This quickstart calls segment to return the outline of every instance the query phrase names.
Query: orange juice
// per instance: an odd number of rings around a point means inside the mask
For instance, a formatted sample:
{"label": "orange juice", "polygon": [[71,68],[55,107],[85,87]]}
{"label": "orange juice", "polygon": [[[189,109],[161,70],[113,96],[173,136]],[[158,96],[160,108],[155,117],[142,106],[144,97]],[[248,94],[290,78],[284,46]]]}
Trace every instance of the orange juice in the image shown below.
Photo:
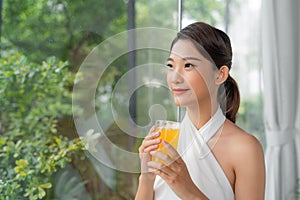
{"label": "orange juice", "polygon": [[[160,132],[160,137],[159,137],[160,139],[165,141],[169,143],[176,149],[177,149],[178,143],[179,134],[180,130],[178,129],[169,129],[163,128],[160,130],[156,130]],[[161,142],[158,147],[158,150],[163,150],[164,148]]]}
{"label": "orange juice", "polygon": [[[156,131],[160,132],[160,134],[159,138],[163,141],[165,141],[172,145],[175,149],[177,149],[179,136],[180,130],[179,128],[180,124],[179,122],[168,121],[162,120],[157,120],[155,124],[156,128],[157,128]],[[161,142],[158,146],[157,152],[158,151],[160,151],[170,155],[170,153],[165,148]],[[155,158],[152,160],[156,160]]]}

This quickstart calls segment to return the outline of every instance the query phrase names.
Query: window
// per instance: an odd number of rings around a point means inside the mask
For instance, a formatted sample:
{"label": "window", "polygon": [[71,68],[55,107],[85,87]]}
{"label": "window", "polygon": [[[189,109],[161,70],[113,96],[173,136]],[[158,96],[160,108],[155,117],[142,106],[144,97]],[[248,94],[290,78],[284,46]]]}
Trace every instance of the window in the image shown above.
{"label": "window", "polygon": [[[179,19],[178,12],[178,2],[171,0],[158,1],[138,0],[91,0],[85,1],[59,0],[41,0],[37,2],[33,0],[0,1],[3,5],[0,68],[0,157],[0,172],[2,176],[0,180],[0,195],[15,199],[45,197],[61,199],[133,199],[136,190],[138,174],[131,171],[121,170],[124,163],[128,165],[129,153],[134,154],[136,161],[132,165],[138,170],[138,147],[154,119],[161,118],[176,119],[178,114],[173,104],[162,73],[156,73],[164,70],[164,65],[169,52],[170,39],[177,33]],[[265,143],[263,129],[260,62],[258,55],[259,51],[259,16],[260,0],[183,0],[182,5],[182,27],[194,21],[205,21],[227,31],[231,38],[234,54],[232,74],[239,84],[242,100],[237,123]],[[90,151],[81,151],[82,144],[77,137],[82,137]],[[133,22],[130,26],[136,28],[135,32],[127,32],[129,19]],[[135,6],[135,13],[128,11],[129,5]],[[131,128],[130,116],[136,126]],[[96,68],[92,68],[103,64],[106,68]],[[132,43],[127,43],[132,38],[137,40]],[[74,88],[78,89],[79,93],[72,93]],[[85,71],[81,71],[83,66],[87,67]],[[79,127],[77,122],[84,122]],[[100,138],[107,138],[103,143]],[[129,135],[130,130],[135,134]]]}

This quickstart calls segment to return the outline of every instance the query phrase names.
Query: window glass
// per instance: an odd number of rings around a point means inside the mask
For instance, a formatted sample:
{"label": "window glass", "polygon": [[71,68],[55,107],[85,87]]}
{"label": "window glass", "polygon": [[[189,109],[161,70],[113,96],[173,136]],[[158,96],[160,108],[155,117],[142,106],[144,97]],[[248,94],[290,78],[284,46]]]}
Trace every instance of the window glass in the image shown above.
{"label": "window glass", "polygon": [[[2,2],[2,7],[0,74],[0,175],[0,195],[12,199],[36,198],[58,199],[133,199],[138,183],[138,147],[155,119],[167,118],[173,120],[179,118],[165,81],[165,64],[169,54],[170,43],[178,28],[178,2],[171,0],[158,1],[138,0],[93,0],[83,1],[61,0],[11,0]],[[258,58],[259,48],[259,16],[260,0],[183,0],[182,27],[196,21],[204,21],[228,32],[232,40],[234,55],[232,74],[239,84],[242,98],[237,123],[243,128],[257,137],[264,143],[262,107],[260,62]]]}
{"label": "window glass", "polygon": [[[230,14],[231,16],[231,20],[228,32],[232,39],[232,44],[234,53],[232,73],[236,78],[239,85],[241,96],[241,104],[237,121],[240,126],[248,132],[256,136],[260,140],[264,147],[266,145],[264,132],[263,109],[263,100],[262,93],[263,87],[262,83],[261,64],[259,55],[260,53],[260,6],[261,2],[260,0],[250,1],[238,1],[235,3],[236,7],[232,6]],[[233,17],[238,16],[240,17]]]}

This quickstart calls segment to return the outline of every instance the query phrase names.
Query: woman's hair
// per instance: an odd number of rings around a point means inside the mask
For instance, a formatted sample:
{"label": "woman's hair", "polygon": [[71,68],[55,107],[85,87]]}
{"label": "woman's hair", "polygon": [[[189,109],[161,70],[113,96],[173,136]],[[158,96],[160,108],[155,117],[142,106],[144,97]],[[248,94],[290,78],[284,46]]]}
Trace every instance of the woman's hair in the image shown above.
{"label": "woman's hair", "polygon": [[[203,56],[210,60],[215,64],[218,69],[224,65],[231,69],[232,61],[232,52],[231,43],[229,38],[226,33],[220,30],[205,23],[201,22],[197,22],[192,24],[191,24],[181,30],[173,41],[171,45],[171,49],[176,42],[181,39],[187,39],[194,43],[195,46]],[[229,120],[235,123],[236,119],[236,115],[240,104],[240,97],[239,90],[237,84],[233,78],[229,75],[227,79],[224,83],[224,87],[219,87],[218,96],[218,101],[223,112]]]}

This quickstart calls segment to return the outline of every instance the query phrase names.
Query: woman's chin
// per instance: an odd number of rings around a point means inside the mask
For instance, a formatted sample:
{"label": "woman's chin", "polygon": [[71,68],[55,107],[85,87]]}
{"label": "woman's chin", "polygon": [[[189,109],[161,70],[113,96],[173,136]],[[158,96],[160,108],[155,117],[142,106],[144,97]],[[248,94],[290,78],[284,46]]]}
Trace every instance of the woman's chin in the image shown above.
{"label": "woman's chin", "polygon": [[193,106],[198,105],[198,101],[194,99],[190,98],[192,97],[188,98],[178,97],[174,96],[174,102],[176,106],[185,107]]}
{"label": "woman's chin", "polygon": [[177,101],[175,101],[175,105],[178,106],[183,106]]}
{"label": "woman's chin", "polygon": [[174,101],[175,105],[178,106],[186,106],[186,104],[186,103],[188,103],[183,100],[179,98],[176,98],[175,96]]}

